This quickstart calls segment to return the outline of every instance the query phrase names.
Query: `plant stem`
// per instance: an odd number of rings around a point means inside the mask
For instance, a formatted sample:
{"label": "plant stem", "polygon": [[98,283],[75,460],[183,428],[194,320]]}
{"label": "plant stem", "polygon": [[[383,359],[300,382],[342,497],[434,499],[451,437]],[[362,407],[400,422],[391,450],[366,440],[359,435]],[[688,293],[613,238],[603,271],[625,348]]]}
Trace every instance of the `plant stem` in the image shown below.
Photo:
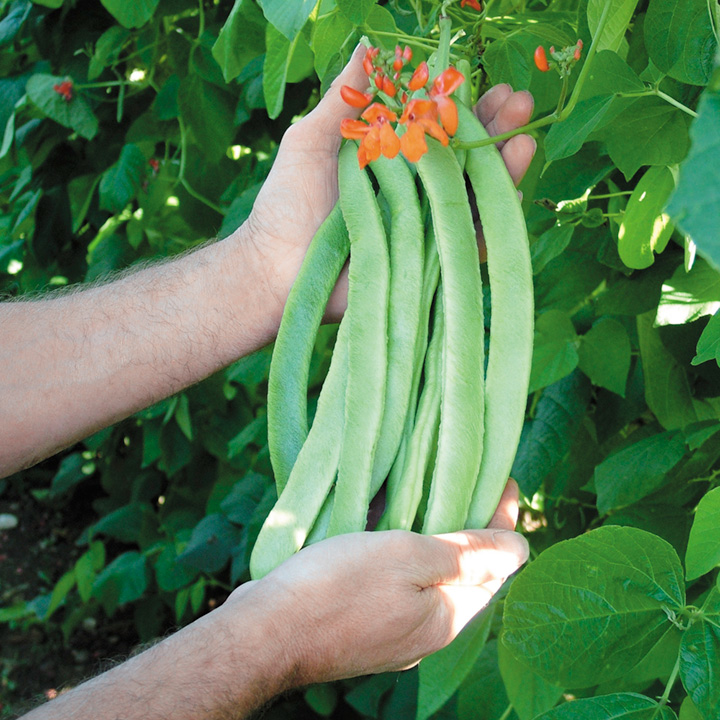
{"label": "plant stem", "polygon": [[437,49],[436,44],[438,42],[431,39],[422,40],[422,41],[415,37],[401,32],[392,32],[378,31],[364,25],[363,30],[367,35],[372,35],[380,37],[388,37],[403,41],[410,46],[422,47],[432,52]]}
{"label": "plant stem", "polygon": [[632,93],[618,93],[617,97],[634,97],[657,96],[679,109],[696,118],[698,114],[669,95],[655,87],[656,88],[650,88],[644,91],[640,91]]}
{"label": "plant stem", "polygon": [[588,201],[592,199],[592,200],[599,199],[607,199],[624,196],[632,194],[632,191],[619,191],[619,192],[603,194],[593,195],[588,196]]}
{"label": "plant stem", "polygon": [[511,713],[513,709],[513,707],[512,703],[510,703],[498,720],[507,720],[510,716]]}
{"label": "plant stem", "polygon": [[198,0],[199,10],[199,17],[198,40],[202,37],[205,29],[205,21],[204,4],[204,0]]}
{"label": "plant stem", "polygon": [[662,696],[660,699],[659,704],[653,714],[653,720],[667,703],[669,698],[670,693],[679,673],[681,657],[680,652],[678,652],[677,660],[669,678]]}

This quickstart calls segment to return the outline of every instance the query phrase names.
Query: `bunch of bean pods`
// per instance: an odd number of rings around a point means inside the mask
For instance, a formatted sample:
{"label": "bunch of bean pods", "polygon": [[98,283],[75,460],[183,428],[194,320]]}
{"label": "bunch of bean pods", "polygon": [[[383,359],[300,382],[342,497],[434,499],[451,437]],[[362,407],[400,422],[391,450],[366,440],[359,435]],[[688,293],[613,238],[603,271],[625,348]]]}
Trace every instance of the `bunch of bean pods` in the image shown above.
{"label": "bunch of bean pods", "polygon": [[[365,530],[370,503],[385,483],[385,509],[377,529],[397,528],[433,534],[486,526],[496,508],[514,460],[525,414],[533,338],[533,286],[526,228],[518,193],[494,144],[459,151],[428,137],[427,150],[415,164],[400,155],[374,159],[361,169],[356,141],[346,141],[339,153],[339,201],[314,237],[288,299],[274,349],[268,386],[268,433],[278,497],[257,538],[250,561],[251,577],[260,578],[308,543],[334,535]],[[329,296],[349,256],[348,305],[337,332],[332,360],[309,428],[307,388],[312,351]],[[489,339],[484,322],[482,275],[466,177],[481,217],[487,254],[490,306]],[[458,102],[457,140],[466,145],[487,138],[487,132],[466,104]]]}

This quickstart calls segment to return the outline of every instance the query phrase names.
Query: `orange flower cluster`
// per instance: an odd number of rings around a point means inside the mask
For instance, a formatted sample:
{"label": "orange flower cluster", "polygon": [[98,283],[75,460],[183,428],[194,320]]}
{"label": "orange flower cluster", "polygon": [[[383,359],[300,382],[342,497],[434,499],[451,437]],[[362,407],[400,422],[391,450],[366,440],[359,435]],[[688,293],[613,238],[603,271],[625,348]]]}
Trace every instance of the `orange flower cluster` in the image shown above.
{"label": "orange flower cluster", "polygon": [[[454,67],[449,67],[435,79],[424,98],[408,99],[408,92],[416,92],[426,87],[429,79],[429,70],[426,62],[421,62],[410,77],[402,71],[412,57],[412,50],[406,46],[404,50],[397,46],[393,54],[382,54],[379,48],[368,48],[363,65],[371,83],[370,92],[362,92],[348,86],[341,87],[341,97],[351,106],[365,109],[359,120],[345,119],[341,122],[341,133],[344,138],[361,140],[358,154],[359,166],[363,167],[382,156],[393,158],[400,152],[411,162],[417,162],[427,150],[426,132],[444,145],[449,144],[449,137],[456,133],[458,122],[457,106],[450,96],[466,78]],[[405,132],[399,137],[391,123],[405,126]],[[373,102],[376,92],[382,93],[385,103]]]}
{"label": "orange flower cluster", "polygon": [[53,90],[60,95],[61,95],[64,100],[69,103],[73,98],[73,84],[72,80],[65,80],[60,83],[53,84]]}

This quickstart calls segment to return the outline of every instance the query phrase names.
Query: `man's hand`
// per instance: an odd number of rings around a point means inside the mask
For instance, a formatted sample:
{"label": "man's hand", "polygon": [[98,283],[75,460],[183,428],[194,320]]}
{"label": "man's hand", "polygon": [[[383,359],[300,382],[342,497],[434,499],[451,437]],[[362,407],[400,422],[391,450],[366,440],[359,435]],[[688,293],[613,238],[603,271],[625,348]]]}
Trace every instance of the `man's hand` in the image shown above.
{"label": "man's hand", "polygon": [[[337,156],[341,141],[340,122],[343,118],[357,116],[360,111],[347,105],[340,96],[340,89],[344,84],[364,91],[369,83],[361,64],[365,46],[358,46],[351,59],[316,108],[286,132],[271,172],[257,199],[247,224],[256,249],[264,259],[270,288],[277,302],[273,312],[279,318],[310,241],[338,199],[337,172]],[[492,136],[517,129],[530,121],[534,105],[532,95],[526,91],[514,92],[508,84],[494,86],[475,105],[476,114]],[[528,168],[536,148],[536,142],[528,135],[518,135],[498,146],[513,181],[518,185]],[[338,321],[347,305],[347,272],[341,277],[328,305],[327,318]],[[481,257],[485,251],[481,243]]]}
{"label": "man's hand", "polygon": [[304,549],[262,579],[242,586],[228,600],[223,609],[231,611],[235,602],[239,613],[245,605],[270,608],[277,619],[274,639],[285,647],[279,655],[288,658],[291,686],[412,667],[423,657],[447,645],[476,613],[486,605],[505,579],[527,560],[527,541],[514,531],[518,510],[518,486],[510,480],[488,530],[465,531],[435,536],[424,536],[402,530],[337,536]]}

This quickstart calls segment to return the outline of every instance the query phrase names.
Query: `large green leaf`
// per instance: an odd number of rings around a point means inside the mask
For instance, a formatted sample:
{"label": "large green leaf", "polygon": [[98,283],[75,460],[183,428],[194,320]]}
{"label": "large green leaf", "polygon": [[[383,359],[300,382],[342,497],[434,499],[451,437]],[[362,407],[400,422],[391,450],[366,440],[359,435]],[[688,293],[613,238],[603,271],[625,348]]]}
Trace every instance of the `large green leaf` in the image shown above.
{"label": "large green leaf", "polygon": [[181,80],[178,98],[181,115],[191,129],[196,142],[210,162],[217,162],[226,152],[233,139],[235,130],[233,121],[234,111],[234,100],[231,95],[213,84],[207,82],[194,73]]}
{"label": "large green leaf", "polygon": [[693,365],[698,365],[709,360],[715,359],[720,366],[720,313],[716,313],[711,319],[699,338],[697,346],[697,353],[692,362]]}
{"label": "large green leaf", "polygon": [[687,114],[657,97],[643,97],[636,99],[626,99],[624,108],[614,120],[612,124],[603,129],[599,134],[605,142],[610,156],[628,180],[644,165],[669,165],[681,162],[685,157],[689,148],[688,128],[690,120]]}
{"label": "large green leaf", "polygon": [[515,657],[550,682],[565,687],[590,687],[621,676],[642,660],[673,626],[668,619],[668,611],[678,611],[684,606],[685,596],[682,568],[676,553],[670,545],[656,536],[634,528],[602,527],[578,537],[553,545],[522,571],[513,583],[505,603],[503,640]]}
{"label": "large green leaf", "polygon": [[416,720],[425,720],[442,707],[460,686],[469,673],[483,649],[489,634],[496,607],[494,602],[488,607],[476,616],[448,646],[421,661],[419,668],[419,680],[418,703]]}
{"label": "large green leaf", "polygon": [[266,18],[271,25],[289,41],[293,41],[302,28],[315,7],[316,0],[258,0]]}
{"label": "large green leaf", "polygon": [[711,592],[702,608],[702,616],[695,618],[683,635],[680,654],[680,675],[683,685],[703,718],[714,720],[720,719],[720,591],[714,588]]}
{"label": "large green leaf", "polygon": [[298,35],[291,41],[281,33],[272,25],[268,24],[266,32],[266,52],[263,70],[263,89],[268,115],[272,118],[277,118],[282,111],[284,99],[285,88],[288,77],[289,68],[293,58],[293,54],[299,41],[302,36]]}
{"label": "large green leaf", "polygon": [[681,166],[678,186],[668,206],[668,211],[683,231],[689,234],[697,245],[699,250],[716,268],[720,269],[720,235],[717,231],[716,217],[720,217],[720,67],[715,70],[711,84],[701,98],[698,109],[699,117],[692,123],[690,153]]}
{"label": "large green leaf", "polygon": [[594,324],[592,328],[584,335],[578,351],[580,368],[592,381],[596,385],[603,387],[624,397],[626,384],[631,362],[631,344],[624,326],[615,320],[608,318],[604,318]]}
{"label": "large green leaf", "polygon": [[598,510],[603,513],[630,505],[645,497],[669,481],[668,473],[679,463],[686,453],[685,441],[681,432],[672,431],[651,436],[629,446],[612,455],[596,467],[594,479],[597,496]]}
{"label": "large green leaf", "polygon": [[518,39],[510,34],[492,42],[484,53],[482,59],[483,65],[494,84],[503,83],[509,83],[514,88],[527,88],[532,74],[531,66],[526,49]]}
{"label": "large green leaf", "polygon": [[112,615],[116,608],[139,599],[146,591],[148,584],[148,571],[145,557],[136,551],[128,551],[119,556],[102,571],[97,576],[93,584],[92,594],[99,600],[108,614]]}
{"label": "large green leaf", "polygon": [[683,266],[678,267],[672,277],[663,284],[662,293],[657,313],[656,325],[678,325],[692,322],[703,316],[714,315],[720,308],[720,273],[701,258],[697,258],[692,268],[687,272]]}
{"label": "large green leaf", "polygon": [[376,3],[376,0],[337,0],[337,5],[340,10],[347,18],[351,22],[356,25],[360,25],[365,22]]}
{"label": "large green leaf", "polygon": [[142,180],[146,173],[147,160],[138,146],[134,144],[124,145],[117,162],[103,173],[99,188],[101,208],[102,207],[114,213],[120,213],[135,196],[140,188]]}
{"label": "large green leaf", "polygon": [[587,15],[588,25],[594,37],[595,35],[605,6],[610,2],[610,7],[604,29],[597,43],[597,50],[611,50],[616,51],[620,48],[637,4],[639,0],[589,0],[587,7]]}
{"label": "large green leaf", "polygon": [[549,162],[571,156],[576,153],[594,130],[603,125],[603,121],[614,100],[614,95],[605,96],[601,95],[581,100],[565,121],[553,124],[546,138],[546,157]]}
{"label": "large green leaf", "polygon": [[315,59],[315,68],[318,76],[322,78],[328,69],[334,56],[339,53],[346,43],[354,28],[353,23],[337,10],[319,18],[315,25],[312,42],[312,47]]}
{"label": "large green leaf", "polygon": [[102,4],[113,16],[120,24],[129,29],[137,28],[148,22],[153,15],[159,3],[159,0],[101,0]]}
{"label": "large green leaf", "polygon": [[535,326],[534,347],[529,392],[533,391],[552,384],[569,374],[577,366],[579,359],[577,349],[580,341],[576,333],[572,322],[567,314],[559,310],[549,310],[538,317]]}
{"label": "large green leaf", "polygon": [[224,79],[228,82],[238,76],[245,66],[254,58],[262,54],[265,49],[265,20],[257,5],[250,0],[235,0],[234,5],[212,48],[212,54],[222,70]]}
{"label": "large green leaf", "polygon": [[707,0],[650,0],[644,23],[645,42],[650,58],[659,70],[685,83],[697,85],[706,85],[712,72],[713,58],[716,46]]}
{"label": "large green leaf", "polygon": [[222,514],[213,514],[205,517],[193,530],[191,538],[182,553],[178,555],[178,561],[190,567],[207,572],[216,572],[224,567],[230,559],[234,547],[240,543],[240,530]]}
{"label": "large green leaf", "polygon": [[590,384],[582,374],[576,371],[546,388],[543,392],[538,402],[532,419],[526,423],[512,469],[511,475],[518,483],[523,494],[530,498],[538,491],[544,480],[568,453],[585,414],[590,397]]}
{"label": "large green leaf", "polygon": [[645,696],[634,693],[618,693],[614,694],[574,700],[559,706],[539,716],[534,720],[676,720],[676,713],[667,706],[661,706],[657,701]]}
{"label": "large green leaf", "polygon": [[665,212],[667,202],[675,186],[674,176],[670,169],[664,166],[650,167],[635,187],[629,200],[620,224],[618,236],[618,251],[621,259],[629,268],[640,269],[648,267],[654,262],[655,254],[664,250],[674,229],[669,217]]}
{"label": "large green leaf", "polygon": [[89,140],[93,139],[98,131],[98,121],[88,103],[82,95],[75,91],[71,100],[67,101],[55,90],[53,86],[62,84],[67,78],[44,74],[35,74],[28,80],[26,90],[29,98],[45,115],[62,125],[73,130],[83,137]]}
{"label": "large green leaf", "polygon": [[715,567],[720,565],[720,488],[715,488],[704,496],[697,507],[692,525],[685,558],[687,579],[692,580],[711,571]]}

